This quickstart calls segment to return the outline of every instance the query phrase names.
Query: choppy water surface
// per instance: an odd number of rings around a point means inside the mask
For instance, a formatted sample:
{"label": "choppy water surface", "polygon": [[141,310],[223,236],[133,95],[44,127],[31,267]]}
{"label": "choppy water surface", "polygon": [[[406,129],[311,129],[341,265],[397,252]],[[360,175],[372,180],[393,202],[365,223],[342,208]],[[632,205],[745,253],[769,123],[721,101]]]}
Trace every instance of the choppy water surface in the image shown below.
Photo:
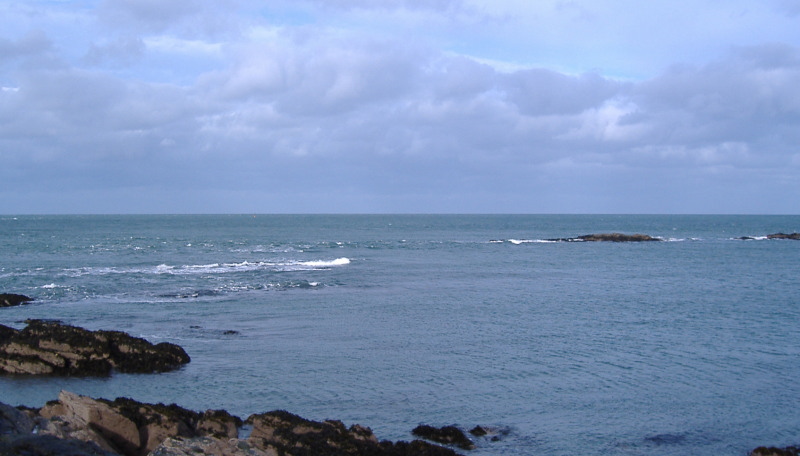
{"label": "choppy water surface", "polygon": [[[178,342],[192,357],[192,362],[180,371],[157,375],[115,375],[107,379],[0,379],[0,401],[37,407],[66,389],[95,397],[127,396],[146,402],[174,402],[192,409],[224,408],[241,416],[282,408],[312,419],[334,418],[370,426],[381,439],[408,440],[417,423],[494,426],[509,431],[499,442],[479,441],[475,456],[510,454],[682,455],[687,453],[742,455],[756,446],[800,444],[800,286],[800,241],[764,239],[767,233],[800,231],[800,216],[313,216],[0,216],[0,292],[24,293],[37,299],[32,305],[0,310],[0,323],[22,328],[26,318],[49,318],[92,329],[119,329],[150,340]],[[545,240],[611,231],[651,234],[667,241],[655,243],[552,243]]]}

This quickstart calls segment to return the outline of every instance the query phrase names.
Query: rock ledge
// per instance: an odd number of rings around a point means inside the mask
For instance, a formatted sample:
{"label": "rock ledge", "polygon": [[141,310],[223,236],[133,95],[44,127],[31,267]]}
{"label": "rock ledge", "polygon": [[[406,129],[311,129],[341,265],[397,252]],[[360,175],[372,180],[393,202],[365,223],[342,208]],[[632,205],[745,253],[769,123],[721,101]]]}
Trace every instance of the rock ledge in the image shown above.
{"label": "rock ledge", "polygon": [[121,331],[92,331],[55,322],[31,320],[26,328],[20,330],[0,325],[0,374],[60,376],[109,376],[113,370],[124,373],[149,373],[170,371],[190,362],[190,358],[180,346],[165,342],[154,345],[144,339],[133,337]]}

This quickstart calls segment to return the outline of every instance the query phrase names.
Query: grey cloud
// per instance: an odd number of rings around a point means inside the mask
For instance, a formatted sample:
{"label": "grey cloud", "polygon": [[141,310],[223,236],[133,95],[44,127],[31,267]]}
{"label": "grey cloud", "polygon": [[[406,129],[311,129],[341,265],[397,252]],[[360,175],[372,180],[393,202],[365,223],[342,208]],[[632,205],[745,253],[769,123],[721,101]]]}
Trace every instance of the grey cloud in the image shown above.
{"label": "grey cloud", "polygon": [[142,34],[162,33],[168,30],[183,36],[199,37],[212,36],[236,36],[240,31],[236,28],[240,23],[232,17],[242,5],[242,0],[191,0],[169,1],[147,0],[103,0],[96,11],[97,21],[106,28],[116,32],[123,31],[131,35]]}
{"label": "grey cloud", "polygon": [[479,63],[471,59],[461,56],[448,56],[432,62],[428,69],[426,78],[435,98],[440,99],[454,99],[472,96],[494,90],[496,86],[496,71],[487,65]]}
{"label": "grey cloud", "polygon": [[692,145],[738,141],[755,145],[765,141],[771,142],[774,137],[785,137],[784,145],[774,144],[760,154],[785,153],[800,130],[800,93],[796,90],[800,85],[800,49],[780,45],[739,49],[727,59],[698,67],[674,67],[658,77],[639,85],[633,98],[645,117],[642,121],[653,124],[659,135],[649,139],[667,143],[688,144]]}
{"label": "grey cloud", "polygon": [[0,38],[0,63],[15,58],[28,56],[39,55],[52,49],[52,43],[45,33],[39,30],[29,32],[24,36],[16,40]]}
{"label": "grey cloud", "polygon": [[316,3],[325,8],[366,9],[395,9],[399,8],[444,11],[455,9],[462,6],[464,0],[384,0],[380,1],[368,0],[308,0],[312,3]]}
{"label": "grey cloud", "polygon": [[142,39],[137,37],[120,37],[113,41],[99,44],[92,44],[84,58],[87,63],[91,65],[100,65],[108,63],[119,65],[129,65],[141,58],[144,54],[146,48]]}
{"label": "grey cloud", "polygon": [[615,96],[625,85],[614,82],[595,74],[589,73],[576,76],[570,76],[546,69],[532,69],[519,71],[503,77],[503,89],[507,92],[509,100],[520,108],[521,112],[528,115],[575,114],[599,105],[604,101]]}
{"label": "grey cloud", "polygon": [[144,26],[150,30],[161,31],[177,21],[196,14],[202,10],[203,0],[187,0],[166,2],[157,0],[104,0],[99,9],[99,16],[118,24],[124,24],[129,23]]}

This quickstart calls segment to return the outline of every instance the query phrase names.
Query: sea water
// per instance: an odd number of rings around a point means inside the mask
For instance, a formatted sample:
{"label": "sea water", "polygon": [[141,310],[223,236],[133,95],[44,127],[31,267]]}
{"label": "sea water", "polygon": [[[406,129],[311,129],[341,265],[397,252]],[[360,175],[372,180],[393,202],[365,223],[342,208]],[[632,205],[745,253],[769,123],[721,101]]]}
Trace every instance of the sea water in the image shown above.
{"label": "sea water", "polygon": [[[22,293],[37,300],[27,306],[0,309],[0,323],[21,329],[28,318],[54,319],[86,328],[120,330],[151,341],[179,343],[193,361],[175,372],[150,375],[114,375],[108,378],[0,378],[0,402],[39,407],[63,389],[94,397],[129,397],[146,402],[175,403],[194,410],[225,409],[241,417],[282,408],[313,420],[338,419],[371,427],[380,439],[410,440],[417,424],[497,428],[499,440],[477,439],[473,455],[674,455],[693,454],[744,455],[755,446],[800,444],[800,241],[765,239],[768,233],[800,231],[799,216],[404,215],[0,216],[0,292]],[[551,242],[546,240],[603,232],[645,233],[665,242],[623,243]]]}

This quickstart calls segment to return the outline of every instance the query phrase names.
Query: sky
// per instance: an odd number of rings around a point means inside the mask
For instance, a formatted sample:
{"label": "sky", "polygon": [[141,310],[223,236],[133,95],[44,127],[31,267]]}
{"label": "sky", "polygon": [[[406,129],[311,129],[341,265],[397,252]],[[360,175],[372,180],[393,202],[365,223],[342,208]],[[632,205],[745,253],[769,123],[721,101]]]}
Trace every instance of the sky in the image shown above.
{"label": "sky", "polygon": [[0,213],[609,213],[800,214],[800,0],[332,0],[0,0]]}

